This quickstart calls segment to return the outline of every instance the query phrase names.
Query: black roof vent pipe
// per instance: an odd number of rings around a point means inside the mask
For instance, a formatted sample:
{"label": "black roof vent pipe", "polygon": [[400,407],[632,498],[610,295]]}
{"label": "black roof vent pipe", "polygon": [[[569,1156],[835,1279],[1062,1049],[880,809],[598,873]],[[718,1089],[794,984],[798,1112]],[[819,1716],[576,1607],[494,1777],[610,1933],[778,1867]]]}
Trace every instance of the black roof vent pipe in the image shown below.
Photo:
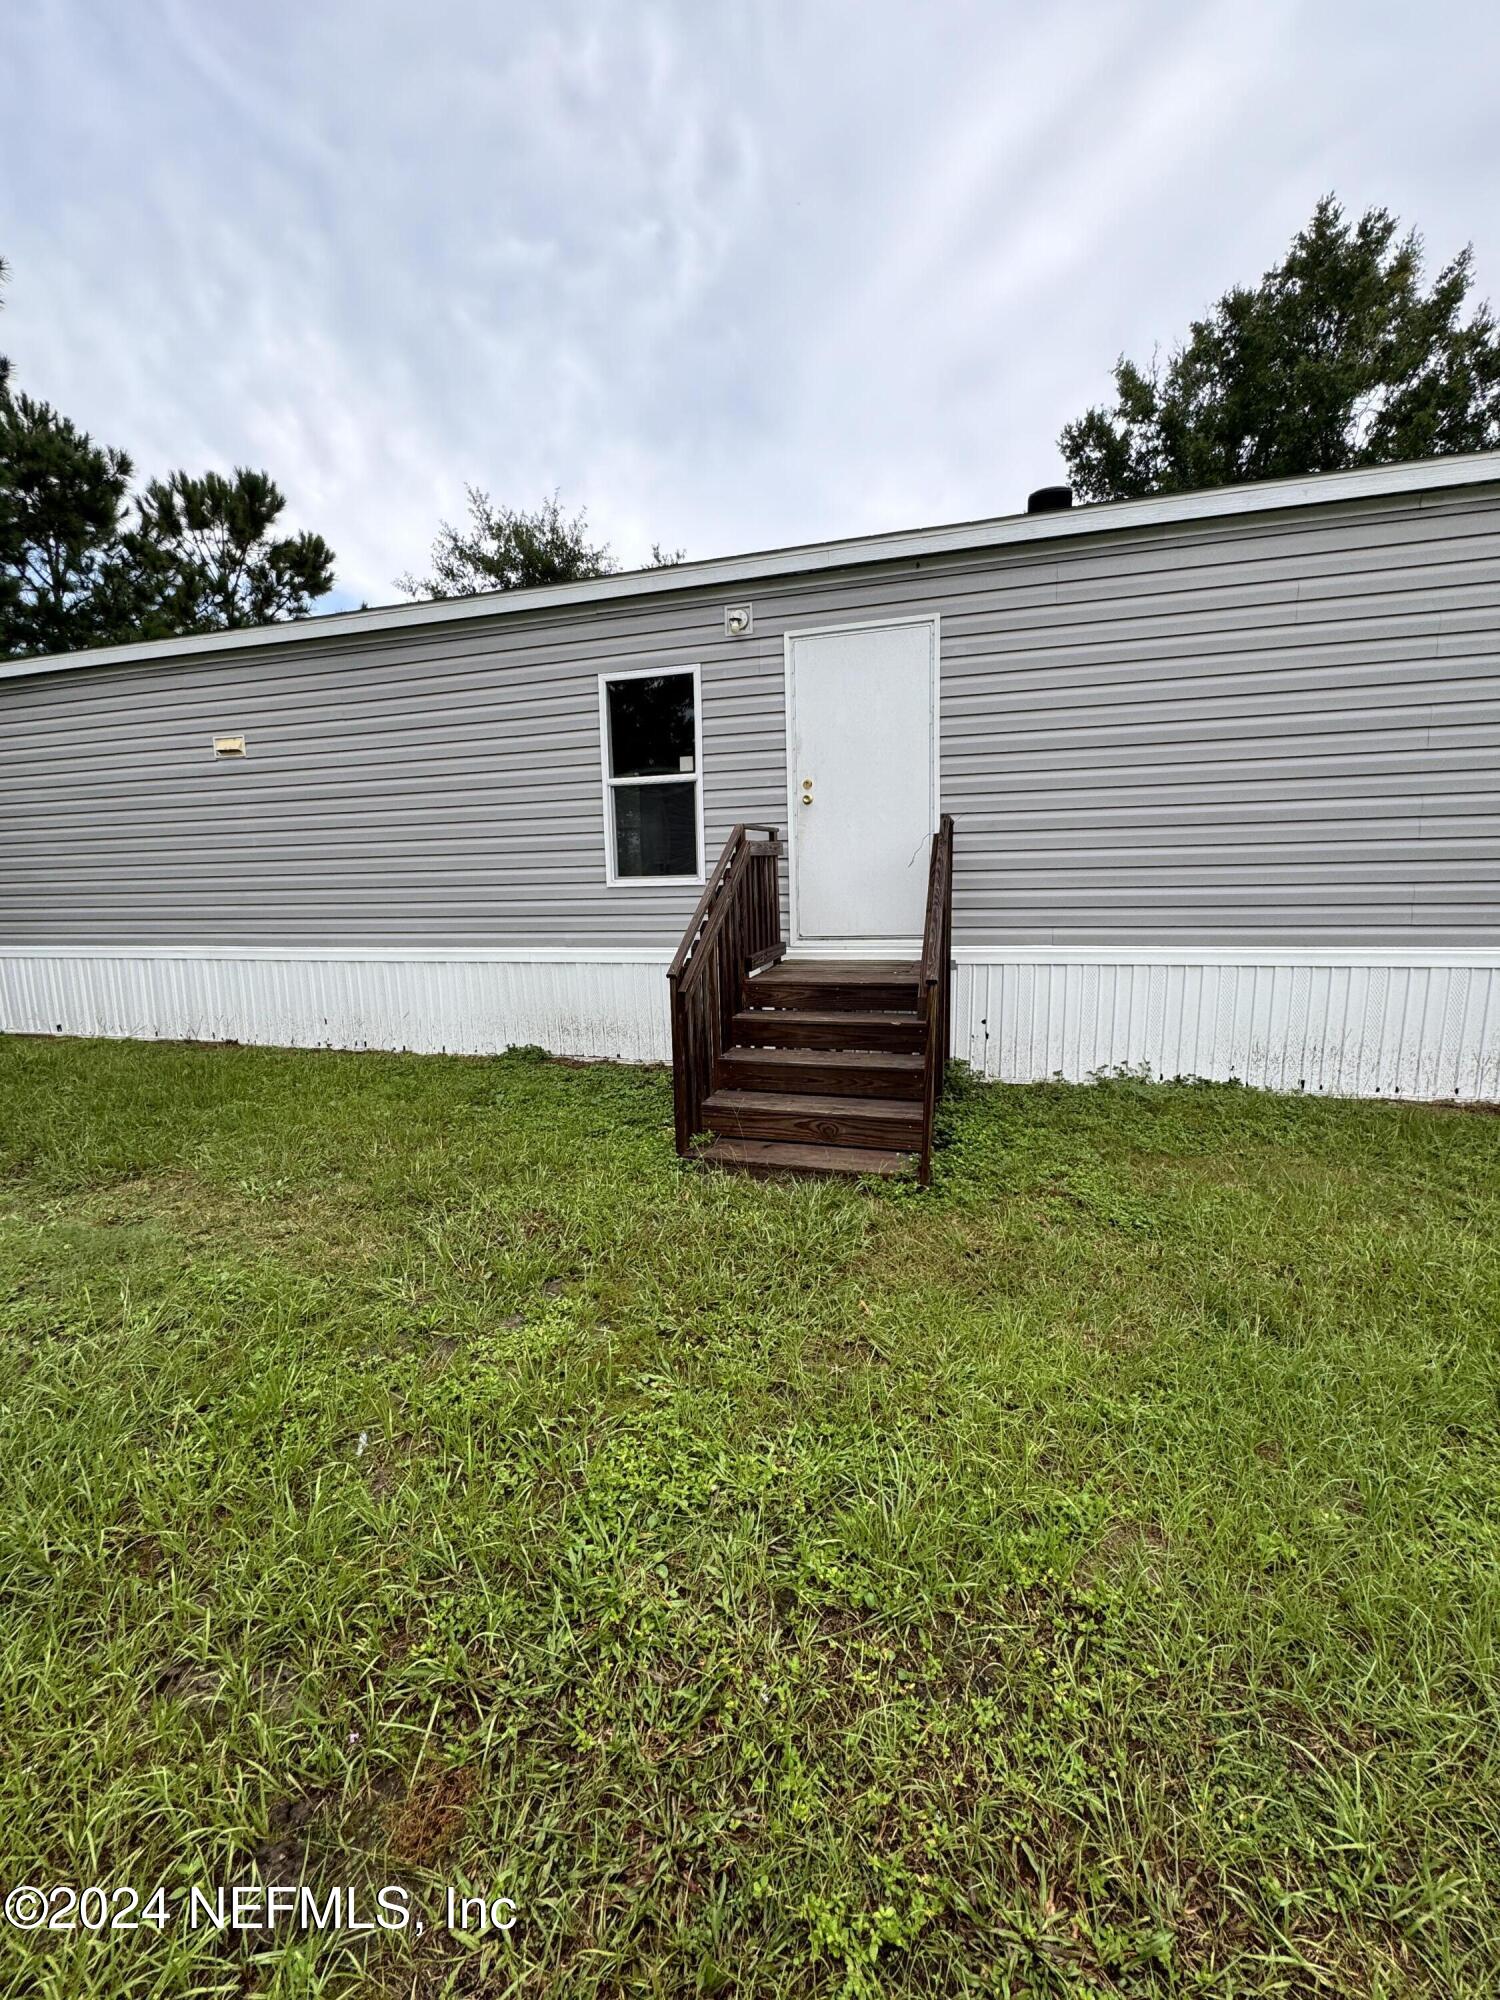
{"label": "black roof vent pipe", "polygon": [[1070,509],[1073,501],[1072,488],[1067,485],[1052,485],[1035,489],[1028,497],[1026,508],[1027,514],[1036,514]]}

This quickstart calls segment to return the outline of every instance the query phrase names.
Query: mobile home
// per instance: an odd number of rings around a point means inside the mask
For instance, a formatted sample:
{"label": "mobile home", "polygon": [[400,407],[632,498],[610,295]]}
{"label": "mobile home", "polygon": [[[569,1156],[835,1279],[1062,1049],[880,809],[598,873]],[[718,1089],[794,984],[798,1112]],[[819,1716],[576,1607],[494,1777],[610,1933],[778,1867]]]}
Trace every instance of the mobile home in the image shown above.
{"label": "mobile home", "polygon": [[762,930],[746,980],[841,968],[850,987],[923,962],[938,831],[949,820],[951,934],[941,936],[945,1047],[991,1078],[1080,1078],[1121,1065],[1312,1092],[1500,1099],[1500,454],[1483,454],[869,536],[506,594],[338,614],[257,630],[0,663],[0,1027],[14,1031],[461,1052],[530,1044],[576,1056],[663,1062],[673,1054],[673,957],[713,896],[733,829],[755,853]]}

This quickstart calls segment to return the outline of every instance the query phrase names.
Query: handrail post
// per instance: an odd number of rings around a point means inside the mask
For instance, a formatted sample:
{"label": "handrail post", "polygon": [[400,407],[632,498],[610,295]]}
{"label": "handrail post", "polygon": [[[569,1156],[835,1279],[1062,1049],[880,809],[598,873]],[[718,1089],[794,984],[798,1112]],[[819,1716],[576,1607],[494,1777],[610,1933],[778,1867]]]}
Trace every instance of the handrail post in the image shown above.
{"label": "handrail post", "polygon": [[921,963],[919,969],[921,1002],[924,1024],[923,1123],[918,1177],[920,1186],[930,1185],[933,1126],[936,1105],[941,1095],[951,1043],[952,858],[953,846],[953,822],[951,816],[943,814],[932,844]]}
{"label": "handrail post", "polygon": [[684,1064],[678,1057],[684,1038],[684,1026],[679,974],[674,970],[668,970],[669,999],[669,1023],[672,1053],[674,1130],[675,1147],[680,1156],[686,1153],[691,1136],[689,1127]]}
{"label": "handrail post", "polygon": [[924,979],[922,996],[925,1027],[925,1048],[923,1112],[918,1178],[919,1186],[930,1186],[932,1139],[936,1099],[936,1071],[934,1057],[934,1047],[938,1032],[934,1001],[936,990],[934,982]]}

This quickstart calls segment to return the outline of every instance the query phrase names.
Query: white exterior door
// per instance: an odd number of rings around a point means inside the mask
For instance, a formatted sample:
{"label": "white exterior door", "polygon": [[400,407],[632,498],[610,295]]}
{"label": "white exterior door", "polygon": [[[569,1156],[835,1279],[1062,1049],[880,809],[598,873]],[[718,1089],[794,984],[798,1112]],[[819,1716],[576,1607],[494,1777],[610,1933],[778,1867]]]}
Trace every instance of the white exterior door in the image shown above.
{"label": "white exterior door", "polygon": [[922,934],[931,839],[939,811],[937,779],[938,624],[936,618],[793,633],[786,638],[792,943],[888,955],[916,950]]}

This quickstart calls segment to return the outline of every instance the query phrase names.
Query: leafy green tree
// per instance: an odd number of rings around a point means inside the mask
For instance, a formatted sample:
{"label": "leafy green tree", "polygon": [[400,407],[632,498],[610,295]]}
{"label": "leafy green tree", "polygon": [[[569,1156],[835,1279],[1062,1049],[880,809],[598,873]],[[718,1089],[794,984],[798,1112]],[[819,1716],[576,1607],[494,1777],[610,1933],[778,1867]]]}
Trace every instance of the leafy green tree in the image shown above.
{"label": "leafy green tree", "polygon": [[45,403],[6,389],[0,390],[0,655],[47,654],[108,642],[128,615],[115,558],[132,465],[124,453],[100,445]]}
{"label": "leafy green tree", "polygon": [[1285,256],[1255,287],[1228,290],[1172,353],[1165,368],[1117,361],[1114,408],[1095,407],[1063,429],[1059,442],[1075,487],[1086,500],[1114,499],[1491,448],[1500,443],[1500,333],[1487,302],[1464,313],[1473,277],[1468,248],[1440,270],[1430,290],[1424,291],[1422,241],[1413,231],[1398,238],[1396,218],[1376,207],[1351,224],[1332,195],[1323,198]]}
{"label": "leafy green tree", "polygon": [[316,533],[277,536],[273,532],[286,500],[267,473],[238,467],[230,478],[212,471],[195,478],[182,470],[148,484],[138,499],[136,523],[121,537],[120,559],[136,637],[151,638],[249,627],[307,615],[313,601],[333,587],[334,554],[328,544]]}
{"label": "leafy green tree", "polygon": [[[616,574],[620,567],[608,545],[589,541],[586,510],[565,514],[556,491],[533,510],[497,506],[486,491],[470,486],[467,491],[468,520],[460,526],[444,521],[431,549],[431,572],[423,578],[410,571],[397,578],[395,587],[414,598],[439,599],[527,588]],[[652,549],[648,567],[671,567],[684,560],[685,550],[664,551],[657,543]]]}
{"label": "leafy green tree", "polygon": [[467,491],[468,521],[458,526],[444,520],[431,549],[431,572],[423,578],[409,572],[396,579],[396,587],[414,598],[449,598],[552,584],[613,574],[618,568],[606,544],[594,545],[588,539],[586,510],[570,516],[563,512],[556,492],[533,510],[497,506],[486,491],[470,486]]}

